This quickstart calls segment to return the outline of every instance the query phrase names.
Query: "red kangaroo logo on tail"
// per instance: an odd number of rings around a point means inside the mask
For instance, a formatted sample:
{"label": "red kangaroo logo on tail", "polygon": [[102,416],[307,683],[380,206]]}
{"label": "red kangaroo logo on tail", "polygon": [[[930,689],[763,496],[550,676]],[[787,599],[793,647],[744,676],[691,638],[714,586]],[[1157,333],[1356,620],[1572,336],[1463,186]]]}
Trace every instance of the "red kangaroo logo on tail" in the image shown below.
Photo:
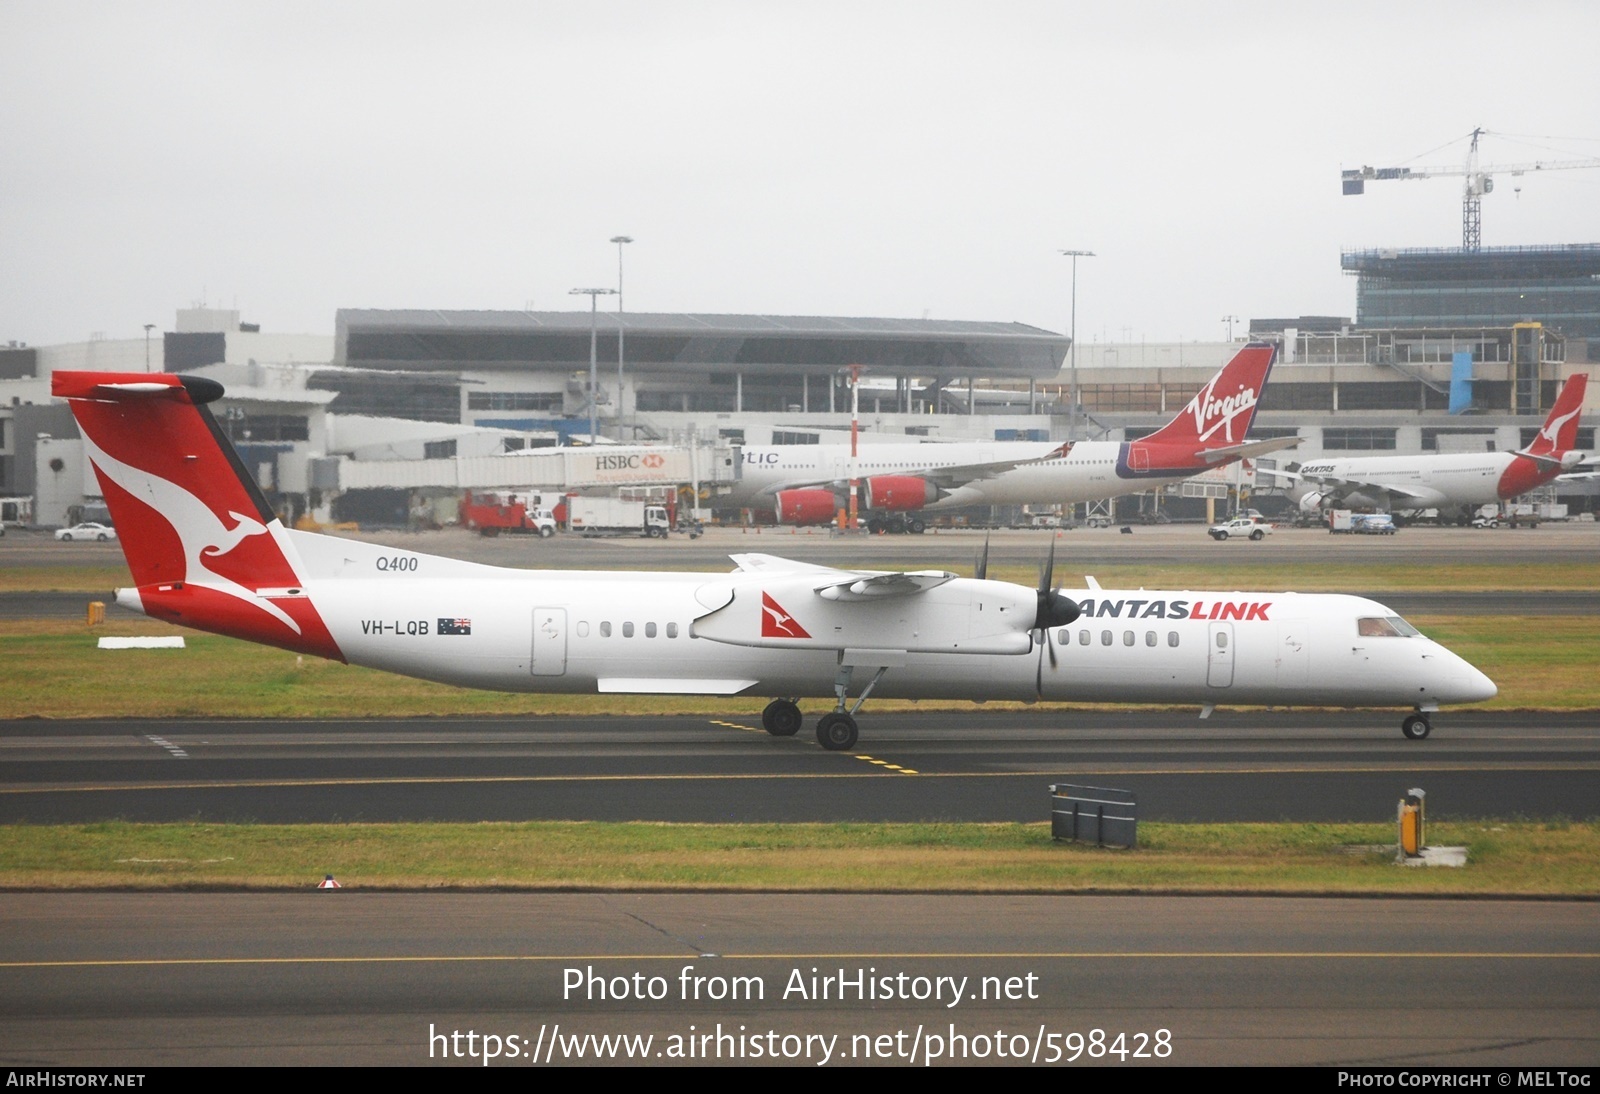
{"label": "red kangaroo logo on tail", "polygon": [[1557,455],[1572,448],[1576,442],[1577,419],[1581,412],[1588,378],[1587,374],[1575,374],[1568,379],[1547,418],[1534,440],[1526,450],[1531,455]]}
{"label": "red kangaroo logo on tail", "polygon": [[795,638],[810,639],[809,633],[767,593],[762,592],[762,619],[761,638]]}

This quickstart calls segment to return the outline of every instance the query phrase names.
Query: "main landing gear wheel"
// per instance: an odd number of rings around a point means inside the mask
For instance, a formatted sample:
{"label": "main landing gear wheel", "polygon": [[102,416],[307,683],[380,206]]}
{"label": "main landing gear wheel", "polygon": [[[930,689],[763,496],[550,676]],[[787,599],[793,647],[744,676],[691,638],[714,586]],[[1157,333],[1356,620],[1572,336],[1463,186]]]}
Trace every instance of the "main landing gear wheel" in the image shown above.
{"label": "main landing gear wheel", "polygon": [[767,705],[762,714],[762,723],[765,730],[770,734],[777,737],[787,737],[795,735],[801,727],[803,719],[797,704],[788,699],[775,699]]}
{"label": "main landing gear wheel", "polygon": [[819,744],[826,749],[834,751],[841,751],[853,748],[858,740],[858,728],[853,716],[842,712],[832,712],[821,717],[817,724],[816,733]]}
{"label": "main landing gear wheel", "polygon": [[1401,726],[1404,736],[1409,739],[1418,740],[1427,738],[1431,731],[1431,722],[1425,715],[1415,714],[1404,719]]}

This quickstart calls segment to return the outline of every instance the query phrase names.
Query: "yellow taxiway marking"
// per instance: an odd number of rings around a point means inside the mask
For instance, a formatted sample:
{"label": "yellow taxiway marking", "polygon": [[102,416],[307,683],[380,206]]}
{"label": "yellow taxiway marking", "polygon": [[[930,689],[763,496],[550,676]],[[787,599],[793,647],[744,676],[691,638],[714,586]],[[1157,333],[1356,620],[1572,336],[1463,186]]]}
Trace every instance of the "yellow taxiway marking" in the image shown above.
{"label": "yellow taxiway marking", "polygon": [[[579,782],[809,780],[867,778],[872,773],[858,769],[854,772],[696,773],[561,775],[527,776],[382,777],[349,779],[275,779],[112,784],[108,785],[0,787],[0,796],[58,793],[217,789],[408,785],[469,785]],[[1300,774],[1489,773],[1525,772],[1534,773],[1565,773],[1600,770],[1600,762],[1550,766],[1494,765],[1404,765],[1179,768],[1100,768],[1069,764],[1029,770],[924,772],[902,767],[896,774],[916,774],[923,778],[1043,778],[1050,774],[1061,776],[1146,776]]]}
{"label": "yellow taxiway marking", "polygon": [[1518,951],[1179,951],[941,951],[880,953],[738,953],[696,954],[684,951],[663,953],[534,955],[450,955],[330,956],[97,959],[0,962],[0,970],[118,967],[333,965],[403,963],[474,963],[637,961],[682,961],[696,958],[751,961],[976,960],[1009,959],[1062,960],[1308,960],[1396,959],[1413,960],[1513,960],[1520,961],[1600,959],[1600,952]]}
{"label": "yellow taxiway marking", "polygon": [[921,773],[915,769],[906,768],[896,764],[864,754],[855,754],[854,758],[868,763],[875,766],[880,766],[886,770],[908,775],[915,775]]}
{"label": "yellow taxiway marking", "polygon": [[752,732],[760,733],[765,731],[757,728],[737,723],[711,719],[710,724]]}

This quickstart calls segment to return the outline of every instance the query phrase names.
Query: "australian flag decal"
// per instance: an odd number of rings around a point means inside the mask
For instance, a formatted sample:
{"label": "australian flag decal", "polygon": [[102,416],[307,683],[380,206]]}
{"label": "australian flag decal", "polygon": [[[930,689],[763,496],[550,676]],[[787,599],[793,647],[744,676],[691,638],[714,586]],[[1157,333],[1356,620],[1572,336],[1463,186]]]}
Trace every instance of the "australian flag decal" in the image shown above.
{"label": "australian flag decal", "polygon": [[471,620],[466,618],[439,618],[437,625],[437,633],[444,636],[455,635],[471,635]]}

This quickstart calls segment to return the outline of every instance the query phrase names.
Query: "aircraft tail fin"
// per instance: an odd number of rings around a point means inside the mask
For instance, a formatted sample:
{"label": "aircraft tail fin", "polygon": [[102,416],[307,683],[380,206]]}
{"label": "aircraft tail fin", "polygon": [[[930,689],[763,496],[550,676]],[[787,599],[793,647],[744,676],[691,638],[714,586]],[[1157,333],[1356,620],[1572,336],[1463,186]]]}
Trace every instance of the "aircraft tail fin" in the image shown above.
{"label": "aircraft tail fin", "polygon": [[118,591],[119,602],[173,622],[341,660],[342,656],[303,587],[297,555],[283,527],[205,404],[223,395],[222,385],[203,378],[141,373],[56,372],[51,393],[69,401],[137,587]]}
{"label": "aircraft tail fin", "polygon": [[1545,457],[1558,458],[1575,447],[1579,420],[1586,392],[1588,374],[1578,373],[1568,378],[1542,426],[1530,444],[1523,450],[1523,454],[1534,458]]}
{"label": "aircraft tail fin", "polygon": [[1267,342],[1251,342],[1244,347],[1199,391],[1182,411],[1158,431],[1141,439],[1144,444],[1154,446],[1191,447],[1197,454],[1208,449],[1230,447],[1242,443],[1253,421],[1260,396],[1277,356],[1277,345]]}

